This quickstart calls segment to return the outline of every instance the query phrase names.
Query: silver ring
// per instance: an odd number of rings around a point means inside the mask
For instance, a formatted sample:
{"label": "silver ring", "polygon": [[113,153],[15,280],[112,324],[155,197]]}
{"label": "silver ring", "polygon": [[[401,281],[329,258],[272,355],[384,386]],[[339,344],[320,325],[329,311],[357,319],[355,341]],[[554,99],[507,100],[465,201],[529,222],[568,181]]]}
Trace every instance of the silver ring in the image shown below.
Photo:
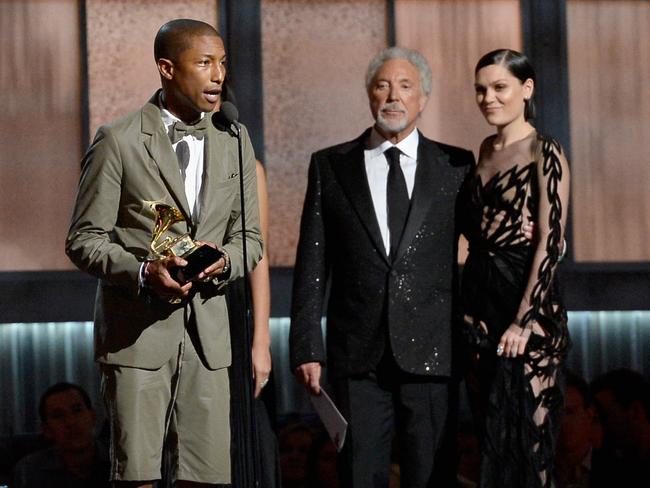
{"label": "silver ring", "polygon": [[503,346],[501,346],[499,345],[496,350],[497,354],[499,354],[503,353],[504,349]]}
{"label": "silver ring", "polygon": [[264,388],[267,384],[269,380],[268,377],[264,379],[260,382],[260,388]]}

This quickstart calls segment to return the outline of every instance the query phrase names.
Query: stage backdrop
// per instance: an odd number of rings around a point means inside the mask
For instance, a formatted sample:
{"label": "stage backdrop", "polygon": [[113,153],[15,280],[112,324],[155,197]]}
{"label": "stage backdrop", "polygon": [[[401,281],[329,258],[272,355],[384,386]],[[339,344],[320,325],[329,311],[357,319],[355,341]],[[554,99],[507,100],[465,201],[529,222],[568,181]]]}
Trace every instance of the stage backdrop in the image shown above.
{"label": "stage backdrop", "polygon": [[599,262],[622,261],[650,261],[650,192],[647,187],[650,180],[650,62],[650,2],[637,0],[568,0],[567,7],[571,136],[572,142],[573,228],[574,256],[577,261]]}
{"label": "stage backdrop", "polygon": [[[393,24],[396,43],[422,50],[433,66],[435,87],[419,127],[428,136],[475,150],[490,130],[474,106],[472,84],[474,63],[483,52],[498,47],[522,48],[522,2],[518,0],[292,0],[260,0],[263,93],[256,93],[264,112],[264,158],[268,168],[271,208],[270,264],[277,267],[293,267],[309,154],[314,150],[355,137],[371,123],[362,79],[369,58],[388,43]],[[220,2],[213,0],[8,0],[0,2],[0,91],[3,95],[3,113],[0,119],[0,206],[0,272],[72,269],[62,251],[83,150],[99,125],[140,106],[159,84],[151,50],[154,33],[163,22],[176,17],[200,18],[218,26]],[[650,195],[644,188],[650,177],[650,150],[645,137],[650,116],[649,53],[650,2],[642,0],[566,0],[570,92],[571,162],[573,171],[572,232],[570,241],[577,262],[648,262],[650,251],[644,240],[650,232]],[[231,47],[244,55],[249,47],[241,42]]]}
{"label": "stage backdrop", "polygon": [[56,270],[72,268],[62,249],[67,232],[71,205],[74,197],[82,148],[82,105],[80,29],[77,2],[61,1],[0,1],[0,92],[1,96],[0,137],[0,271]]}

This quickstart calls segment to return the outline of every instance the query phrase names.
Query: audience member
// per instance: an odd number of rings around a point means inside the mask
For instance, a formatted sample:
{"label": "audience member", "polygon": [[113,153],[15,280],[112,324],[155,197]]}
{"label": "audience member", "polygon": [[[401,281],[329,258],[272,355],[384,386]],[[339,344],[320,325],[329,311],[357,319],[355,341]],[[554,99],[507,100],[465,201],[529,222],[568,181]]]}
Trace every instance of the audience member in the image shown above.
{"label": "audience member", "polygon": [[39,405],[39,414],[42,425],[42,431],[45,437],[52,442],[53,446],[24,457],[16,466],[14,472],[14,487],[22,488],[100,488],[109,486],[109,463],[107,450],[96,441],[94,433],[96,422],[96,415],[88,395],[79,385],[61,382],[49,387],[41,398]]}
{"label": "audience member", "polygon": [[456,480],[458,488],[476,488],[478,485],[478,481],[480,469],[480,460],[481,456],[479,442],[472,420],[466,420],[459,423],[457,438],[457,475]]}
{"label": "audience member", "polygon": [[566,375],[566,385],[564,401],[564,412],[561,420],[556,457],[557,480],[559,488],[591,488],[603,486],[595,477],[593,472],[594,462],[599,455],[599,449],[602,445],[602,427],[599,421],[588,384],[581,376],[569,370]]}
{"label": "audience member", "polygon": [[604,433],[603,454],[603,462],[598,462],[598,479],[603,482],[603,486],[620,487],[648,486],[650,482],[650,383],[640,373],[627,369],[617,369],[604,374],[593,381],[591,388],[602,424]]}
{"label": "audience member", "polygon": [[339,488],[340,485],[337,473],[337,452],[334,444],[325,430],[322,430],[316,437],[308,454],[307,467],[307,484],[308,488]]}
{"label": "audience member", "polygon": [[308,456],[313,443],[313,433],[311,428],[306,424],[300,421],[288,423],[280,432],[279,437],[280,468],[283,488],[302,488],[307,487],[307,464]]}
{"label": "audience member", "polygon": [[396,462],[391,462],[390,466],[389,477],[389,488],[401,488],[401,474],[400,465]]}

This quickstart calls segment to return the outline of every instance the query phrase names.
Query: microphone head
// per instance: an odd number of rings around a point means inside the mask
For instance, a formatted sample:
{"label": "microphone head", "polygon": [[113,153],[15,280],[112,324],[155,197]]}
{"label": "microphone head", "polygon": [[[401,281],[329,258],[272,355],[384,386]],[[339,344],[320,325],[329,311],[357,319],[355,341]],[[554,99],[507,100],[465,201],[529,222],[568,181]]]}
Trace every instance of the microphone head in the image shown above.
{"label": "microphone head", "polygon": [[225,131],[234,136],[238,136],[239,130],[239,125],[237,121],[238,117],[238,109],[230,102],[226,101],[222,103],[220,112],[215,112],[212,116],[212,122],[216,129],[221,131]]}
{"label": "microphone head", "polygon": [[220,112],[221,112],[226,120],[230,123],[237,123],[239,114],[237,109],[234,104],[228,101],[222,103]]}

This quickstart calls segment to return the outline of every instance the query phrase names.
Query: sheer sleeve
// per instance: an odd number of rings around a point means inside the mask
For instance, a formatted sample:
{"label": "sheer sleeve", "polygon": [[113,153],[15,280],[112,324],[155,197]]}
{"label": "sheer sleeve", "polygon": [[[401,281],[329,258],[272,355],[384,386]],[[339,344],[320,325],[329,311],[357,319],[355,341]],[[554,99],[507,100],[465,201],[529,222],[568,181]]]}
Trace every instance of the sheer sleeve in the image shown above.
{"label": "sheer sleeve", "polygon": [[539,135],[536,155],[539,202],[536,221],[537,235],[536,248],[527,284],[517,316],[522,327],[532,328],[533,324],[543,322],[539,320],[543,314],[542,307],[543,300],[552,285],[554,272],[562,254],[564,233],[567,217],[570,183],[570,172],[568,163],[560,144],[551,138]]}

